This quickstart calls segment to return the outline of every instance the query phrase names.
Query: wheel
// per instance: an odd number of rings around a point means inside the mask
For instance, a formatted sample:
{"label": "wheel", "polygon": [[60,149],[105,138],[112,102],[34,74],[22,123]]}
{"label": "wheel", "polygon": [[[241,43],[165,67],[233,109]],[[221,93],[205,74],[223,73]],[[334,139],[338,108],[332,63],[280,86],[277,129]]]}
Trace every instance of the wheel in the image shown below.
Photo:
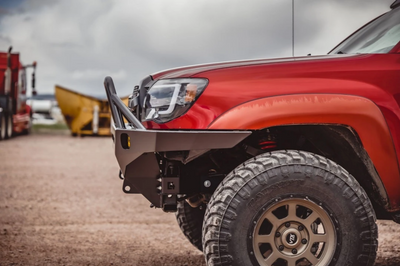
{"label": "wheel", "polygon": [[13,131],[13,119],[12,114],[8,114],[10,115],[6,116],[6,134],[5,138],[7,139],[12,137]]}
{"label": "wheel", "polygon": [[186,201],[180,201],[177,205],[176,219],[180,228],[183,233],[193,246],[202,251],[202,228],[205,211],[205,206],[201,205],[196,208],[191,207]]}
{"label": "wheel", "polygon": [[365,192],[354,178],[339,165],[321,156],[301,151],[277,151],[255,157],[239,166],[227,176],[219,186],[208,204],[203,224],[203,248],[208,265],[307,266],[345,265],[364,266],[373,265],[376,256],[377,244],[377,231],[376,218],[370,201]]}
{"label": "wheel", "polygon": [[1,116],[0,114],[0,140],[2,140],[6,138],[6,120],[4,112]]}

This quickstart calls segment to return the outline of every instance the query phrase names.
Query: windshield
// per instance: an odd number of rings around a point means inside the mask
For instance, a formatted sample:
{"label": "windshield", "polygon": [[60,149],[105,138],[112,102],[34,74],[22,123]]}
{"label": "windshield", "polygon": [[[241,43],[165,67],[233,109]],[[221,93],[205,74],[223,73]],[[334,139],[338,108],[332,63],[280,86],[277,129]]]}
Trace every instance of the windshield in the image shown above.
{"label": "windshield", "polygon": [[388,53],[400,40],[400,8],[396,8],[373,21],[362,28],[330,52],[330,54],[360,54],[383,53]]}

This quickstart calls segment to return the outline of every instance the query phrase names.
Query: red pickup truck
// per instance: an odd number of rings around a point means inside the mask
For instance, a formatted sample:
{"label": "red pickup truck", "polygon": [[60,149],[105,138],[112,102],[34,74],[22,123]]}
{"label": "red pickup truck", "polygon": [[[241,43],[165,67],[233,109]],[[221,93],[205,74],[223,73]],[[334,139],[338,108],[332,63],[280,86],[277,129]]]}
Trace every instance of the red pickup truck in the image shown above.
{"label": "red pickup truck", "polygon": [[185,67],[160,72],[144,78],[134,90],[127,108],[117,96],[111,77],[107,77],[104,82],[113,117],[113,140],[125,193],[142,193],[154,206],[168,212],[176,212],[178,224],[191,243],[204,252],[207,265],[258,265],[265,266],[334,265],[338,266],[373,265],[376,256],[378,231],[376,219],[390,219],[400,222],[400,123],[400,0],[391,4],[391,10],[367,24],[334,48],[328,55],[218,63]]}

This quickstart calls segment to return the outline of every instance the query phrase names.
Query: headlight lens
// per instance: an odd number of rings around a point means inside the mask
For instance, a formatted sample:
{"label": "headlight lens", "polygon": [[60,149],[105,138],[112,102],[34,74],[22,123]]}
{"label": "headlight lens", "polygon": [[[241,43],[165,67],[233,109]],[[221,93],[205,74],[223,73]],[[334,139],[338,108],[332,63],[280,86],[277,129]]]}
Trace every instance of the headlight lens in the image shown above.
{"label": "headlight lens", "polygon": [[144,111],[142,115],[142,121],[154,121],[157,123],[165,123],[174,119],[184,114],[193,104],[198,98],[208,84],[208,80],[206,79],[192,78],[194,79],[166,79],[157,81],[149,90],[144,100]]}

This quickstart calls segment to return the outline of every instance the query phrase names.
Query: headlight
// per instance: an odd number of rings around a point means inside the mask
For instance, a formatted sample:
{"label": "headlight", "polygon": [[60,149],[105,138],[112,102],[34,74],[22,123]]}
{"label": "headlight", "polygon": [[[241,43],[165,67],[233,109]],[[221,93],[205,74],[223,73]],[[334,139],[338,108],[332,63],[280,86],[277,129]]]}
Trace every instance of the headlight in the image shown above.
{"label": "headlight", "polygon": [[184,114],[193,104],[198,98],[208,84],[208,80],[196,78],[191,79],[187,78],[188,79],[166,79],[157,81],[148,91],[143,103],[144,109],[142,121],[147,121],[151,120],[160,123],[165,123],[174,119]]}

